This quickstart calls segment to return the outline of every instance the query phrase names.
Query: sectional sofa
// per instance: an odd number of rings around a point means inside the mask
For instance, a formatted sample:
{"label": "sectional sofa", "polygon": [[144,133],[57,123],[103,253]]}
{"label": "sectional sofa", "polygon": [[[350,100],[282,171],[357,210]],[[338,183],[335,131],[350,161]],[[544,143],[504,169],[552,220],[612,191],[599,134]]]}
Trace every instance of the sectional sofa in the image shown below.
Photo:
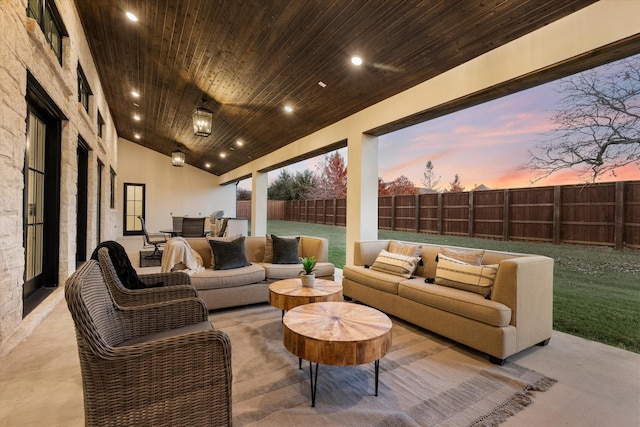
{"label": "sectional sofa", "polygon": [[391,272],[372,268],[383,250],[387,252],[392,244],[413,245],[417,243],[378,241],[356,241],[354,251],[354,264],[345,266],[343,270],[343,291],[345,296],[374,307],[487,354],[493,363],[502,364],[510,356],[535,344],[544,345],[549,341],[552,331],[553,285],[553,259],[543,256],[520,254],[487,250],[482,253],[481,264],[493,271],[492,280],[476,293],[474,289],[451,285],[449,279],[438,277],[446,275],[442,254],[443,250],[463,253],[476,251],[472,249],[420,243],[419,258],[415,272],[403,277],[397,271]]}
{"label": "sectional sofa", "polygon": [[[268,302],[268,287],[270,283],[278,280],[297,277],[302,269],[301,264],[278,264],[271,262],[265,262],[265,251],[267,244],[267,236],[251,236],[244,239],[244,246],[245,254],[250,265],[232,269],[216,270],[212,269],[212,248],[209,242],[209,238],[189,238],[185,239],[194,250],[202,257],[204,269],[191,275],[191,285],[197,289],[199,297],[205,301],[209,310],[263,302]],[[299,236],[298,256],[304,257],[314,256],[318,261],[315,273],[317,278],[334,280],[335,266],[328,261],[328,240],[324,238],[305,236]],[[184,270],[184,265],[177,264],[172,271]]]}

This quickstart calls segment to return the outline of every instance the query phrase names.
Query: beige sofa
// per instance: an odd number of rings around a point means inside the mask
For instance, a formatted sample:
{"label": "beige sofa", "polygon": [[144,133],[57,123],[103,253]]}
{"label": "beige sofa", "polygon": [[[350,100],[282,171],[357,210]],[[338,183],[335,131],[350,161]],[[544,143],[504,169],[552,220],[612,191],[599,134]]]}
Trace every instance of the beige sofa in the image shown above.
{"label": "beige sofa", "polygon": [[[199,297],[205,301],[209,310],[263,302],[268,302],[268,287],[271,282],[283,279],[297,277],[302,268],[300,264],[276,264],[263,262],[266,243],[266,236],[245,237],[245,254],[252,265],[228,270],[215,270],[211,269],[212,257],[212,250],[207,238],[189,238],[185,239],[193,249],[199,253],[202,258],[205,269],[191,276],[191,285],[197,289]],[[324,238],[301,236],[299,246],[299,256],[304,257],[314,256],[318,261],[315,273],[317,278],[333,280],[335,269],[334,264],[328,262],[328,240]],[[182,266],[178,265],[173,271],[180,270]]]}
{"label": "beige sofa", "polygon": [[417,267],[414,278],[406,278],[364,267],[373,264],[381,250],[388,250],[390,240],[373,241],[360,241],[355,243],[354,264],[345,266],[343,270],[343,281],[344,295],[403,319],[487,354],[493,363],[503,364],[507,357],[536,344],[545,345],[549,341],[552,331],[553,287],[553,259],[547,257],[486,250],[481,264],[499,264],[489,299],[476,293],[425,282],[425,278],[434,278],[437,266],[436,258],[442,245],[422,244],[421,257],[423,264]]}

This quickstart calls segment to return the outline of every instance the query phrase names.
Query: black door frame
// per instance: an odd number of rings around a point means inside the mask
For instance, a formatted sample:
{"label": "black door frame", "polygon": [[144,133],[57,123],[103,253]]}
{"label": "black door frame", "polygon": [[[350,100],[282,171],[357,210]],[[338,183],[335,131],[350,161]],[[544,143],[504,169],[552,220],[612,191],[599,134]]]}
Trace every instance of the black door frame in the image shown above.
{"label": "black door frame", "polygon": [[[60,193],[61,171],[61,138],[62,120],[68,120],[65,116],[30,72],[27,70],[27,87],[26,100],[28,113],[25,119],[25,127],[30,113],[35,116],[46,124],[45,149],[45,164],[46,176],[44,184],[44,215],[45,221],[43,245],[43,268],[41,278],[31,285],[26,282],[26,267],[23,279],[23,301],[32,296],[43,287],[58,287],[59,254],[60,240]],[[28,198],[26,194],[27,189],[25,184],[23,199],[23,242],[27,242],[27,204]],[[25,162],[23,168],[23,174],[26,184],[27,174],[27,162],[25,149]],[[27,314],[23,303],[23,317]]]}
{"label": "black door frame", "polygon": [[77,156],[78,165],[77,186],[77,206],[76,210],[77,214],[76,233],[76,268],[86,261],[87,257],[87,244],[88,204],[88,180],[89,154],[90,148],[82,137],[78,135]]}

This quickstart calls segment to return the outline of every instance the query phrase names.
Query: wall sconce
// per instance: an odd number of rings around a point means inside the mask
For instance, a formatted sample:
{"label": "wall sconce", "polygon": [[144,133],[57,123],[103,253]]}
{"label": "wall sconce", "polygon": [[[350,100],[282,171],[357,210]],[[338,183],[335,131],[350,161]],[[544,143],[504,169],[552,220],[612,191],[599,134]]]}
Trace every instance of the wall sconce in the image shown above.
{"label": "wall sconce", "polygon": [[[205,137],[211,135],[212,131],[212,122],[213,112],[203,107],[198,107],[192,114],[192,119],[193,123],[194,133],[197,136],[201,136]],[[202,101],[203,105],[206,101],[203,96]]]}
{"label": "wall sconce", "polygon": [[171,153],[172,163],[173,166],[180,167],[184,166],[185,160],[185,154],[181,151],[180,150],[176,150]]}

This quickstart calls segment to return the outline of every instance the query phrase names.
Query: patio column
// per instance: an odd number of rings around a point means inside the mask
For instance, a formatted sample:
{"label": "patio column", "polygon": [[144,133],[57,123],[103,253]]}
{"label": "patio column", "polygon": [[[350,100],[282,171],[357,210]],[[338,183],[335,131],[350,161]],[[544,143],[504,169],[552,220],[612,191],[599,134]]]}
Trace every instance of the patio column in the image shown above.
{"label": "patio column", "polygon": [[267,227],[267,200],[268,178],[268,173],[255,171],[252,175],[252,190],[251,225],[251,236],[262,236],[266,235]]}
{"label": "patio column", "polygon": [[348,165],[346,223],[346,264],[352,264],[354,258],[353,249],[355,240],[376,240],[378,235],[378,185],[377,181],[378,175],[378,137],[360,133],[348,136],[347,149],[347,161]]}

